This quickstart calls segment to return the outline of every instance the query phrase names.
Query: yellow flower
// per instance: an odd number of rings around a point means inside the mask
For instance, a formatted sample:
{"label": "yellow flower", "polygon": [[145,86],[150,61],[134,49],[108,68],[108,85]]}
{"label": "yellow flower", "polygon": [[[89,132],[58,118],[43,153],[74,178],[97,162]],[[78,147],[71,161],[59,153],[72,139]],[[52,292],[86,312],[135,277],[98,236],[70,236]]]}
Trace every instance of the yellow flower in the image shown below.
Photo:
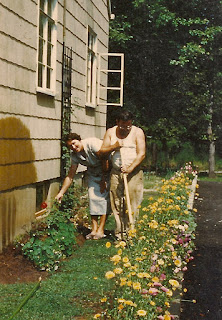
{"label": "yellow flower", "polygon": [[108,279],[113,279],[111,278],[115,277],[115,273],[111,271],[107,271],[109,272],[106,272],[105,277]]}
{"label": "yellow flower", "polygon": [[119,298],[118,301],[118,303],[125,303],[125,299],[121,298]]}
{"label": "yellow flower", "polygon": [[153,277],[152,280],[154,282],[159,282],[159,278],[157,277]]}
{"label": "yellow flower", "polygon": [[121,260],[121,256],[117,255],[114,255],[114,256],[110,258],[110,260],[117,263]]}
{"label": "yellow flower", "polygon": [[139,261],[143,261],[143,258],[139,257],[138,257],[134,260]]}
{"label": "yellow flower", "polygon": [[123,269],[121,268],[116,268],[113,270],[115,274],[121,274],[123,271]]}
{"label": "yellow flower", "polygon": [[102,302],[102,303],[107,301],[107,298],[105,296],[103,299],[102,297],[100,301]]}
{"label": "yellow flower", "polygon": [[155,306],[157,304],[153,301],[150,301],[150,305]]}
{"label": "yellow flower", "polygon": [[124,307],[121,303],[118,307],[118,310],[122,310]]}
{"label": "yellow flower", "polygon": [[110,242],[106,242],[106,248],[110,248],[111,247],[111,243]]}
{"label": "yellow flower", "polygon": [[125,303],[127,305],[129,305],[135,307],[138,306],[130,300],[126,300]]}
{"label": "yellow flower", "polygon": [[164,265],[164,260],[163,259],[159,259],[158,261],[157,259],[157,263],[160,265]]}
{"label": "yellow flower", "polygon": [[186,292],[187,292],[187,288],[184,288],[183,291]]}
{"label": "yellow flower", "polygon": [[150,278],[151,277],[149,273],[143,273],[144,278]]}
{"label": "yellow flower", "polygon": [[137,311],[137,315],[140,316],[144,316],[148,313],[144,310],[141,310],[141,309]]}
{"label": "yellow flower", "polygon": [[144,276],[144,274],[142,273],[138,273],[137,276],[139,278],[143,278]]}
{"label": "yellow flower", "polygon": [[120,241],[119,244],[121,247],[125,247],[126,246],[126,242],[124,241]]}
{"label": "yellow flower", "polygon": [[176,259],[174,262],[174,264],[178,267],[182,266],[180,265],[182,264],[180,259]]}
{"label": "yellow flower", "polygon": [[179,287],[179,282],[177,280],[171,279],[170,278],[169,283],[174,287]]}
{"label": "yellow flower", "polygon": [[173,294],[172,290],[168,290],[166,293],[167,296],[171,297]]}
{"label": "yellow flower", "polygon": [[138,290],[142,289],[141,288],[141,284],[138,282],[133,282],[133,289]]}
{"label": "yellow flower", "polygon": [[122,261],[125,263],[129,262],[129,261],[128,257],[123,257]]}
{"label": "yellow flower", "polygon": [[132,263],[128,262],[124,264],[124,267],[128,268],[129,266],[130,268],[131,264]]}
{"label": "yellow flower", "polygon": [[170,306],[169,302],[167,302],[166,300],[165,304],[169,309]]}
{"label": "yellow flower", "polygon": [[164,320],[171,320],[171,316],[167,314],[164,315]]}
{"label": "yellow flower", "polygon": [[123,286],[127,284],[127,278],[120,278],[120,282],[121,280],[120,285],[121,286]]}
{"label": "yellow flower", "polygon": [[130,279],[127,283],[127,286],[130,287],[132,286],[132,281]]}
{"label": "yellow flower", "polygon": [[101,314],[97,313],[98,314],[95,314],[93,318],[96,319],[101,317]]}
{"label": "yellow flower", "polygon": [[149,224],[148,222],[149,227],[153,229],[157,228],[158,226],[158,222],[154,220],[152,220]]}

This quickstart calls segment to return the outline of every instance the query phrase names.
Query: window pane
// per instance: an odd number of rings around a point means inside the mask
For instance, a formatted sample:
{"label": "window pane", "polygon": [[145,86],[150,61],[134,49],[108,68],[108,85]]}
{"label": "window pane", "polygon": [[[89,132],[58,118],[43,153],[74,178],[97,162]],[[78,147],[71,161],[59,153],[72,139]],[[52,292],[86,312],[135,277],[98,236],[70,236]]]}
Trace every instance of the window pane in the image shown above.
{"label": "window pane", "polygon": [[41,87],[43,86],[43,67],[39,62],[38,67],[38,86]]}
{"label": "window pane", "polygon": [[40,6],[41,10],[45,11],[44,10],[44,6],[45,0],[40,0]]}
{"label": "window pane", "polygon": [[39,51],[38,60],[39,62],[43,62],[43,40],[41,37],[39,40]]}
{"label": "window pane", "polygon": [[48,43],[47,48],[47,65],[50,66],[51,66],[51,55],[52,47],[50,43]]}
{"label": "window pane", "polygon": [[51,42],[52,38],[52,24],[49,20],[48,25],[48,41]]}
{"label": "window pane", "polygon": [[48,13],[47,13],[51,18],[52,14],[52,1],[54,0],[48,0]]}
{"label": "window pane", "polygon": [[39,25],[39,36],[43,37],[43,31],[44,27],[45,19],[43,15],[44,14],[40,14]]}
{"label": "window pane", "polygon": [[51,69],[47,67],[47,74],[46,87],[49,88],[50,88],[51,82]]}
{"label": "window pane", "polygon": [[93,42],[93,38],[91,34],[89,32],[88,34],[88,45],[89,49],[92,49]]}

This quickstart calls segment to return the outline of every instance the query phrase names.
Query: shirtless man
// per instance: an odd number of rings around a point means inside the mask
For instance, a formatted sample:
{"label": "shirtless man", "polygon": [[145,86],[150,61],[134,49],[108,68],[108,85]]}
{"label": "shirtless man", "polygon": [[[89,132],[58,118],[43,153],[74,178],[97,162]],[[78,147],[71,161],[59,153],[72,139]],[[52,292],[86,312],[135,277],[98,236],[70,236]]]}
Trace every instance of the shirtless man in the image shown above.
{"label": "shirtless man", "polygon": [[[122,200],[124,196],[124,190],[123,173],[127,173],[128,188],[134,222],[138,216],[139,211],[138,208],[141,203],[143,195],[143,173],[140,167],[141,162],[144,160],[146,150],[144,133],[142,129],[132,125],[133,115],[128,111],[121,111],[116,120],[117,125],[107,130],[103,142],[102,146],[99,152],[101,155],[110,154],[112,165],[110,185],[110,194],[111,206],[116,222],[116,234],[117,238],[121,238],[122,233],[128,230],[129,224],[129,219],[122,207]],[[120,152],[120,147],[121,149],[121,155]]]}

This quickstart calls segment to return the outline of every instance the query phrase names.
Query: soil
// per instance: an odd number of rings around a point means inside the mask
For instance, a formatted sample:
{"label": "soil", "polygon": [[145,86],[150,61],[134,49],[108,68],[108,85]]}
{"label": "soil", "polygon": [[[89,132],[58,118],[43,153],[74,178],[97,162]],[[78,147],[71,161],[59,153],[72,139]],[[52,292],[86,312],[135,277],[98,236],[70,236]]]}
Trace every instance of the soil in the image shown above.
{"label": "soil", "polygon": [[[49,275],[49,273],[45,271],[38,271],[32,263],[32,262],[27,259],[23,256],[19,250],[12,245],[6,247],[0,255],[0,284],[11,284],[25,282],[37,282],[40,276],[44,281]],[[82,246],[85,241],[86,240],[80,233],[77,237],[77,242],[79,246]]]}

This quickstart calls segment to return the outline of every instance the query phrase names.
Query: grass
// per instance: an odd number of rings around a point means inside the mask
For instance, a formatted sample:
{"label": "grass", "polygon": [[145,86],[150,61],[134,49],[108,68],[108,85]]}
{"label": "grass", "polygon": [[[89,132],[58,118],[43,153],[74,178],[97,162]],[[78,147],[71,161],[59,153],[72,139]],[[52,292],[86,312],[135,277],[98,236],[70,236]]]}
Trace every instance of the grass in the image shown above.
{"label": "grass", "polygon": [[[103,306],[100,300],[104,295],[108,295],[111,290],[112,283],[103,276],[113,266],[109,258],[112,253],[112,248],[107,249],[105,245],[107,241],[114,242],[114,239],[106,239],[108,238],[97,241],[86,241],[82,247],[78,248],[73,256],[63,262],[61,268],[56,272],[52,273],[50,277],[43,281],[40,288],[15,317],[14,320],[69,320],[73,319],[78,320],[86,320],[93,319],[94,314],[102,311]],[[0,310],[1,320],[8,320],[15,310],[29,293],[35,285],[34,283],[19,283],[6,285],[0,284]],[[153,192],[145,192],[143,203],[145,207],[147,200],[145,199],[157,193],[156,188],[160,184],[161,178],[151,175],[145,175],[145,189],[153,189]],[[113,215],[107,219],[106,230],[114,230],[115,224]]]}
{"label": "grass", "polygon": [[[46,280],[42,282],[41,287],[27,303],[20,312],[14,319],[17,320],[21,319],[26,320],[49,320],[76,319],[76,317],[85,315],[85,319],[92,319],[92,317],[101,307],[99,303],[104,294],[109,292],[111,284],[104,276],[106,270],[110,268],[111,263],[109,259],[110,253],[104,244],[108,241],[104,239],[100,241],[86,241],[83,247],[78,249],[73,256],[65,261],[59,271],[53,274]],[[1,320],[8,319],[27,294],[28,294],[35,284],[30,284],[0,285],[0,308]]]}
{"label": "grass", "polygon": [[222,182],[222,175],[220,174],[215,174],[217,175],[213,178],[208,177],[205,173],[205,176],[204,174],[200,174],[199,176],[198,174],[198,180],[203,181],[207,181],[211,182],[209,181],[216,182]]}

